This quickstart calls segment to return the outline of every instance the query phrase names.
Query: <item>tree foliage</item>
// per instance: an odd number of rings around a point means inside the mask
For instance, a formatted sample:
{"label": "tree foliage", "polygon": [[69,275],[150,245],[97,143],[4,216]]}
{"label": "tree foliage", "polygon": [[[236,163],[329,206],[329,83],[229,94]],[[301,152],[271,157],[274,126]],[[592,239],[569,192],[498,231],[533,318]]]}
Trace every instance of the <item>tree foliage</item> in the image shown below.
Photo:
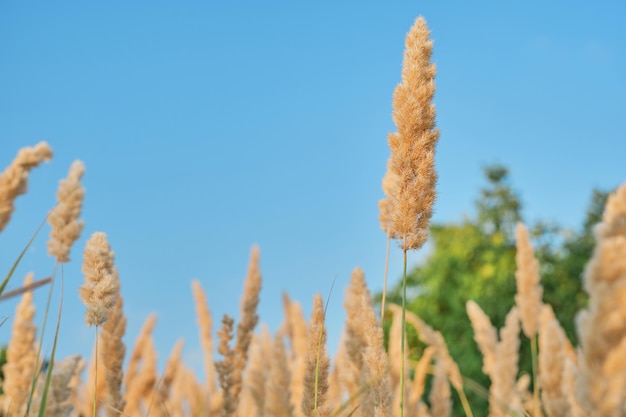
{"label": "tree foliage", "polygon": [[[475,300],[490,317],[493,324],[499,328],[503,325],[506,314],[513,305],[516,290],[515,275],[515,256],[516,250],[514,234],[515,224],[522,219],[522,205],[519,197],[510,184],[508,169],[500,164],[483,168],[487,183],[481,190],[475,204],[476,214],[472,217],[467,217],[456,223],[435,224],[431,226],[431,252],[425,262],[412,270],[407,277],[407,286],[410,296],[407,302],[408,309],[442,332],[448,344],[450,352],[457,361],[464,376],[487,388],[490,380],[483,374],[481,356],[473,339],[473,332],[465,307],[468,300]],[[555,223],[539,222],[531,226],[537,257],[540,263],[541,282],[544,288],[544,301],[553,305],[557,316],[569,337],[574,341],[574,320],[576,312],[587,303],[580,277],[586,263],[590,257],[594,244],[592,229],[599,220],[608,194],[594,189],[584,224],[579,231],[565,230]],[[521,336],[520,371],[531,374],[531,359],[529,341]],[[487,415],[487,399],[468,391],[476,415]],[[390,290],[389,299],[393,302],[400,302],[400,283]],[[408,340],[413,344],[413,352],[421,350],[414,337]],[[463,415],[459,407],[455,407],[455,412]]]}

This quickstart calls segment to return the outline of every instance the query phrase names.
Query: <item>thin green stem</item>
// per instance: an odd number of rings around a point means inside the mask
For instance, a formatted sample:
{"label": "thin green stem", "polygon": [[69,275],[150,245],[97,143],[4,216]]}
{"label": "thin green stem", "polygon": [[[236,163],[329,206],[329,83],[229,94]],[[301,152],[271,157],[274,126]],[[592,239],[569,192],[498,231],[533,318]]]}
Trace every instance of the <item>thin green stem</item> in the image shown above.
{"label": "thin green stem", "polygon": [[63,303],[63,267],[61,263],[61,288],[59,302],[59,307],[53,344],[48,366],[44,387],[41,397],[41,403],[38,414],[39,417],[46,417],[46,408],[49,391],[51,385],[52,375],[54,369],[56,352],[56,347],[57,347],[61,318]]}
{"label": "thin green stem", "polygon": [[531,358],[533,377],[533,396],[534,416],[540,416],[539,388],[538,373],[538,358],[537,333],[531,339]]}
{"label": "thin green stem", "polygon": [[98,332],[99,326],[95,326],[95,356],[94,361],[95,365],[94,378],[94,383],[93,406],[93,417],[96,417],[97,411],[97,392],[98,370]]}
{"label": "thin green stem", "polygon": [[6,286],[10,280],[14,272],[22,259],[40,231],[45,224],[47,219],[50,212],[49,211],[44,219],[38,227],[26,245],[21,252],[17,259],[16,259],[8,273],[0,285],[0,295],[2,294]]}
{"label": "thin green stem", "polygon": [[318,337],[315,374],[314,401],[314,416],[317,417],[318,415],[319,388],[319,378],[320,362],[322,353],[325,328],[325,321],[327,310],[329,303],[331,294],[335,284],[336,278],[332,283],[323,311],[323,320],[321,328]]}
{"label": "thin green stem", "polygon": [[[42,323],[40,333],[39,340],[43,342],[45,333],[54,287],[56,274],[59,263],[55,261],[51,277],[51,281]],[[40,362],[43,343],[39,343],[35,363],[36,364],[33,370],[33,376],[25,414],[28,415],[32,402],[39,373],[41,372]],[[62,263],[61,265],[61,271],[62,269]]]}
{"label": "thin green stem", "polygon": [[400,417],[404,417],[404,413],[405,371],[405,349],[406,329],[405,331],[406,323],[406,301],[407,261],[406,235],[403,240],[404,242],[403,249],[404,260],[403,269],[402,292],[402,306],[401,327],[402,325],[401,334],[401,363],[400,386]]}
{"label": "thin green stem", "polygon": [[463,389],[457,391],[458,394],[464,410],[466,416],[469,417],[473,417],[473,414],[468,400],[463,390]]}
{"label": "thin green stem", "polygon": [[390,230],[387,230],[386,258],[385,259],[384,279],[382,296],[381,307],[381,326],[385,318],[384,317],[385,310],[386,294],[387,283],[388,271],[389,260],[390,244]]}

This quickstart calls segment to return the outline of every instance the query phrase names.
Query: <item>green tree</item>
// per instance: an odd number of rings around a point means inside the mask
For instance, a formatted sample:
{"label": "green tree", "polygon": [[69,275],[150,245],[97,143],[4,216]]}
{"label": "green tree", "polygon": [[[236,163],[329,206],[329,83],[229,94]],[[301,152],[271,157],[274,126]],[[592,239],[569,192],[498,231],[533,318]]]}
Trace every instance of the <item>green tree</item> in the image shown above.
{"label": "green tree", "polygon": [[[423,264],[413,269],[407,277],[407,287],[409,292],[408,309],[442,332],[448,344],[451,355],[456,359],[464,375],[484,387],[489,387],[489,379],[482,371],[482,358],[473,339],[473,333],[465,308],[467,300],[475,300],[490,317],[493,324],[499,328],[503,325],[506,314],[513,305],[516,290],[515,275],[515,256],[516,250],[514,234],[515,224],[522,219],[522,203],[510,184],[508,169],[500,164],[483,168],[487,182],[475,204],[476,214],[457,223],[433,224],[431,228],[431,254]],[[583,229],[579,232],[566,231],[554,224],[539,222],[532,227],[544,290],[544,300],[552,304],[568,335],[574,337],[574,314],[587,302],[581,286],[580,276],[593,248],[592,228],[601,214],[607,194],[595,190]],[[529,341],[522,337],[520,356],[520,370],[531,374],[531,361]],[[467,392],[475,415],[487,415],[487,399],[475,393]],[[400,299],[400,283],[390,290],[389,301],[398,303]],[[421,350],[414,334],[409,340],[413,352]],[[462,408],[455,404],[455,415],[463,415]]]}

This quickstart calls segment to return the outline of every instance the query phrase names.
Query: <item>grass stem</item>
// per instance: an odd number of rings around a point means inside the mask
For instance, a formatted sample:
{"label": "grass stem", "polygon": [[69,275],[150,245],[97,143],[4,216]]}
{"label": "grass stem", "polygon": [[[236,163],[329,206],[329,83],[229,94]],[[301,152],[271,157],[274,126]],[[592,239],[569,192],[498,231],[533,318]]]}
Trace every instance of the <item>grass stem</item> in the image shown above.
{"label": "grass stem", "polygon": [[390,243],[390,230],[387,230],[386,256],[385,259],[384,277],[383,286],[381,305],[381,327],[384,320],[385,309],[386,295],[387,284],[388,270],[389,263]]}
{"label": "grass stem", "polygon": [[400,410],[400,417],[404,416],[405,371],[405,351],[406,329],[406,284],[407,278],[406,274],[407,270],[407,260],[406,237],[405,235],[404,240],[403,260],[404,258],[403,267],[402,292],[402,296],[401,337],[401,363],[400,386],[400,400],[399,404]]}
{"label": "grass stem", "polygon": [[95,326],[95,354],[94,361],[95,365],[94,368],[94,382],[93,405],[93,417],[96,417],[97,411],[97,392],[98,370],[98,334],[99,326]]}
{"label": "grass stem", "polygon": [[538,345],[537,347],[538,340],[537,333],[531,339],[531,359],[533,378],[533,415],[540,416],[541,414],[540,410],[541,406],[539,400],[538,360]]}

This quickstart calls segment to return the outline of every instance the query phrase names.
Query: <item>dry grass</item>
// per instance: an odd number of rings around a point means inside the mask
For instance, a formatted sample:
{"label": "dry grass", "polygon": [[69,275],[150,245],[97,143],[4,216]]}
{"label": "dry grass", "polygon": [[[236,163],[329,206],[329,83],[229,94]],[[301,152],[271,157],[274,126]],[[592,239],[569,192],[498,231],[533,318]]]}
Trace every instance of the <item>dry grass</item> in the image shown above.
{"label": "dry grass", "polygon": [[[192,285],[204,358],[205,385],[200,384],[194,373],[181,361],[182,341],[175,345],[162,375],[157,371],[157,355],[151,335],[157,317],[149,316],[132,349],[126,370],[122,367],[127,349],[122,341],[126,324],[118,276],[105,233],[96,233],[90,238],[84,252],[83,270],[86,282],[79,294],[87,306],[86,323],[102,328],[85,381],[79,382],[84,362],[74,355],[53,365],[45,411],[41,402],[45,399],[44,376],[37,373],[37,344],[31,291],[25,291],[16,310],[0,400],[3,416],[24,416],[27,402],[32,400],[29,416],[41,412],[47,416],[83,415],[183,417],[240,416],[276,417],[351,416],[417,416],[448,417],[451,412],[451,385],[463,401],[466,381],[448,350],[442,334],[402,307],[390,305],[387,313],[392,315],[389,350],[385,350],[382,327],[374,309],[363,271],[355,269],[345,296],[346,319],[343,343],[335,358],[329,358],[326,348],[325,308],[320,294],[314,298],[312,318],[307,321],[299,304],[284,295],[285,322],[273,336],[267,330],[255,333],[259,319],[257,309],[262,282],[259,249],[253,247],[243,291],[239,324],[225,314],[215,337],[207,298],[197,280]],[[534,416],[626,416],[626,183],[609,198],[602,221],[596,228],[597,247],[583,277],[591,303],[577,318],[580,346],[571,347],[550,306],[543,304],[539,269],[524,225],[517,226],[517,305],[510,310],[503,328],[498,331],[478,305],[470,301],[466,308],[484,359],[483,371],[492,379],[489,391],[490,416],[526,415]],[[384,186],[387,197],[381,204],[381,224],[388,237],[401,239],[404,251],[421,246],[426,239],[436,180],[433,164],[434,147],[439,135],[434,126],[434,67],[430,62],[432,43],[424,20],[419,18],[408,36],[402,84],[394,92],[394,117],[399,131],[389,136],[392,154]],[[76,163],[59,189],[59,204],[50,217],[53,228],[49,249],[59,263],[68,262],[71,246],[83,227],[77,219],[84,192],[78,181],[85,167]],[[28,171],[51,157],[50,147],[44,143],[23,150],[0,176],[0,232],[10,219],[15,198],[26,191]],[[537,366],[532,375],[519,375],[518,366],[520,325],[526,335],[537,341]],[[409,373],[404,334],[406,323],[413,326],[427,347]],[[222,359],[212,357],[215,344]],[[531,380],[537,388],[533,394],[528,390]],[[465,413],[471,415],[470,406],[464,401]],[[37,388],[29,395],[31,384]]]}

